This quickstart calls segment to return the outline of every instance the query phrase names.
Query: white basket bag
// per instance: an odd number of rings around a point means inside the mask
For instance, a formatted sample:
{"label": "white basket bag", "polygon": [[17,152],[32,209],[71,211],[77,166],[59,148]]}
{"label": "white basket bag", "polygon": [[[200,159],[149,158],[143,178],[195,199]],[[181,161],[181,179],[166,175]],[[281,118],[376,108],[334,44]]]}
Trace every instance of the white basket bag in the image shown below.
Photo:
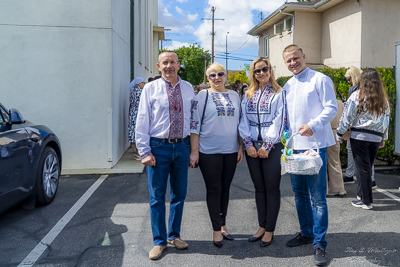
{"label": "white basket bag", "polygon": [[[289,144],[289,140],[293,138],[296,135],[300,132],[296,132],[287,139],[281,159],[281,171],[282,175],[286,173],[294,174],[299,175],[314,175],[319,173],[319,171],[323,164],[323,162],[319,154],[319,149],[317,140],[312,136],[316,142],[317,148],[317,153],[313,150],[307,150],[315,153],[309,153],[315,155],[309,155],[302,153],[296,154],[288,153],[289,149],[288,150],[287,144]],[[291,151],[293,151],[293,141],[292,146]]]}

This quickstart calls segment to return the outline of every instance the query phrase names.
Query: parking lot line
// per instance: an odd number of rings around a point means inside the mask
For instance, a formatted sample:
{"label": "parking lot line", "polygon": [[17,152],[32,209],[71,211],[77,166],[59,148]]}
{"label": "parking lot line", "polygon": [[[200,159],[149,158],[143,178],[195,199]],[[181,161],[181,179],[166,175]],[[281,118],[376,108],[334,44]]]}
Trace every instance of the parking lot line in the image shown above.
{"label": "parking lot line", "polygon": [[67,224],[80,209],[86,202],[95,191],[109,175],[103,175],[96,180],[96,181],[81,197],[71,208],[57,223],[37,245],[29,254],[18,266],[19,267],[33,266],[46,249],[50,246],[53,241],[63,229]]}
{"label": "parking lot line", "polygon": [[400,198],[383,189],[380,188],[376,188],[375,190],[386,195],[387,196],[399,202],[400,202]]}

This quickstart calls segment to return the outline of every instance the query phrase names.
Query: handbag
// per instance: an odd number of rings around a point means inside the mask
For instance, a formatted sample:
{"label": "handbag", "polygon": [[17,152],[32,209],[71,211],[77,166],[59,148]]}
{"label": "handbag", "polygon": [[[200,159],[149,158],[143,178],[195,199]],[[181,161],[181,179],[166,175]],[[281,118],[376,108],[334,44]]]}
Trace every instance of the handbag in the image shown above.
{"label": "handbag", "polygon": [[263,143],[263,141],[261,140],[252,140],[253,145],[257,151],[262,147]]}

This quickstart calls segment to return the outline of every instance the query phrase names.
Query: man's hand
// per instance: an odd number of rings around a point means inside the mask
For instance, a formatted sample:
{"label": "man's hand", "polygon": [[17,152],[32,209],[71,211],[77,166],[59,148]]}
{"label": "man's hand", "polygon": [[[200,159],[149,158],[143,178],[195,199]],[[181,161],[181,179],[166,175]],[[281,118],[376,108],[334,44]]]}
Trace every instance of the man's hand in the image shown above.
{"label": "man's hand", "polygon": [[257,152],[254,146],[249,146],[246,150],[246,151],[248,155],[249,156],[255,158],[257,157]]}
{"label": "man's hand", "polygon": [[313,133],[311,129],[308,124],[305,124],[301,126],[298,130],[298,133],[299,131],[301,136],[305,136],[309,137],[313,135]]}
{"label": "man's hand", "polygon": [[263,147],[261,147],[258,151],[258,156],[261,158],[268,158],[269,152]]}
{"label": "man's hand", "polygon": [[156,160],[154,156],[153,155],[149,155],[151,156],[148,156],[141,160],[141,163],[147,166],[155,166],[156,162]]}

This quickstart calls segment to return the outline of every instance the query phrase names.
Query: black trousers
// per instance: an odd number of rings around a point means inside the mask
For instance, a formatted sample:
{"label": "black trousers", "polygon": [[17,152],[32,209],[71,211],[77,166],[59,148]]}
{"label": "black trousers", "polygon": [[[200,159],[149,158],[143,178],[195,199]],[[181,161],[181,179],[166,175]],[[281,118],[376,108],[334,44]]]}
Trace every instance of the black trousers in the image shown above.
{"label": "black trousers", "polygon": [[358,185],[357,190],[357,194],[361,199],[362,202],[367,205],[371,204],[373,202],[372,193],[372,184],[371,180],[372,170],[372,166],[377,155],[380,143],[378,142],[371,142],[358,140],[354,139],[350,139],[351,141],[350,143],[354,161],[355,165],[355,174],[357,178]]}
{"label": "black trousers", "polygon": [[207,194],[206,201],[212,225],[214,231],[221,231],[221,226],[225,226],[229,200],[229,192],[231,183],[236,169],[237,161],[237,153],[227,154],[207,154],[199,153],[199,166],[205,182]]}
{"label": "black trousers", "polygon": [[275,229],[279,211],[280,209],[281,194],[280,189],[281,175],[280,158],[282,153],[283,145],[281,143],[275,144],[270,152],[268,158],[255,158],[249,157],[246,152],[246,159],[255,190],[255,196],[259,226],[264,228],[269,232],[273,232]]}

